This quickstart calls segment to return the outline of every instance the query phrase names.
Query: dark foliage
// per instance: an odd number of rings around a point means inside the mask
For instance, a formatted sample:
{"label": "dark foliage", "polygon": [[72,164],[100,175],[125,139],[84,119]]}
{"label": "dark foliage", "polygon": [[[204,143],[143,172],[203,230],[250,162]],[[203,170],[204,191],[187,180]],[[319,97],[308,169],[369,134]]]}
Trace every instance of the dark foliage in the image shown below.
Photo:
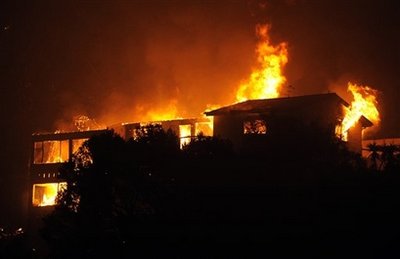
{"label": "dark foliage", "polygon": [[26,235],[22,228],[17,229],[13,231],[10,231],[0,227],[0,258],[34,258],[34,252],[29,250],[27,244]]}
{"label": "dark foliage", "polygon": [[161,175],[163,169],[168,171],[168,167],[177,159],[179,148],[176,147],[177,137],[170,132],[165,132],[159,128],[153,127],[143,128],[141,139],[125,141],[111,131],[102,135],[93,137],[86,142],[75,156],[72,163],[64,165],[61,171],[61,177],[67,180],[68,187],[58,198],[59,203],[55,210],[49,217],[45,218],[45,227],[42,231],[43,236],[49,244],[54,256],[59,257],[112,255],[123,247],[124,242],[133,233],[137,223],[144,219],[152,219],[162,213],[163,208],[162,195],[167,193],[168,175]]}
{"label": "dark foliage", "polygon": [[375,171],[379,171],[387,174],[396,173],[400,172],[400,146],[391,144],[377,145],[376,143],[372,143],[368,145],[369,156],[368,154],[368,163],[370,168]]}
{"label": "dark foliage", "polygon": [[141,128],[138,139],[125,141],[112,132],[92,138],[81,148],[73,163],[63,166],[62,177],[68,181],[68,189],[59,197],[59,204],[53,213],[45,219],[45,227],[42,232],[51,249],[51,255],[56,258],[95,257],[129,258],[134,257],[232,257],[257,255],[279,257],[307,256],[324,257],[362,256],[366,257],[398,255],[397,242],[399,228],[397,208],[400,204],[400,174],[379,172],[368,168],[360,156],[348,151],[345,145],[331,137],[329,133],[292,127],[293,137],[275,142],[266,136],[248,136],[246,149],[236,151],[230,142],[216,137],[199,136],[180,151],[177,137],[171,132],[166,132],[157,126]]}

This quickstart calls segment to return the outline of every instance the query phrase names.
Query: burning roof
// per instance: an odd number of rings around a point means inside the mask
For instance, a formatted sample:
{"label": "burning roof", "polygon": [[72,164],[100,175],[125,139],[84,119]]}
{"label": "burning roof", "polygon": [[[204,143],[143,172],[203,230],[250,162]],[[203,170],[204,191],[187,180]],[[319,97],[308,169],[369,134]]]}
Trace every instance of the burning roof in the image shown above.
{"label": "burning roof", "polygon": [[[335,93],[328,93],[326,94],[320,94],[299,96],[279,98],[267,99],[250,100],[206,112],[204,113],[208,116],[211,116],[228,114],[257,113],[273,113],[273,114],[286,112],[291,113],[295,111],[318,109],[326,104],[334,103],[338,105],[342,105],[349,108],[349,104]],[[374,124],[362,115],[360,121],[363,127],[369,127]]]}

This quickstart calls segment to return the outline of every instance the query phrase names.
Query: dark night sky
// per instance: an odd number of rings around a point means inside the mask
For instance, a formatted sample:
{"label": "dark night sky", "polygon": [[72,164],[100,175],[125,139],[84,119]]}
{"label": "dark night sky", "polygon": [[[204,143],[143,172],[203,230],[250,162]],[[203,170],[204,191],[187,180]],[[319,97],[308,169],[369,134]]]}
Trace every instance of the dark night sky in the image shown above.
{"label": "dark night sky", "polygon": [[133,121],[139,118],[137,111],[163,107],[172,101],[176,101],[181,116],[198,116],[208,104],[227,104],[232,100],[239,82],[247,77],[254,62],[254,49],[256,41],[254,30],[256,24],[268,22],[272,25],[271,38],[274,44],[285,41],[289,44],[289,62],[285,71],[288,83],[294,87],[293,95],[319,93],[335,91],[348,101],[350,96],[346,93],[346,82],[350,80],[372,86],[380,91],[379,98],[382,120],[379,135],[400,135],[400,117],[397,113],[400,107],[398,71],[400,56],[400,13],[395,1],[313,1],[297,0],[275,1],[160,1],[1,1],[0,6],[0,72],[2,132],[0,179],[0,205],[6,204],[7,210],[1,210],[0,224],[19,208],[4,200],[12,197],[11,201],[22,201],[24,197],[20,196],[21,183],[27,180],[30,133],[37,131],[51,131],[56,129],[58,122],[70,120],[73,115],[85,114],[107,124],[124,120]]}

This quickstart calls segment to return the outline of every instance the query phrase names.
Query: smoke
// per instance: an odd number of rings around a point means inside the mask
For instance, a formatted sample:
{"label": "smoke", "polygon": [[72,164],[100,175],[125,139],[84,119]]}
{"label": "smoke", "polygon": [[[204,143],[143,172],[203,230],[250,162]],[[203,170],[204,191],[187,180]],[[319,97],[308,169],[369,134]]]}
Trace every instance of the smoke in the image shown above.
{"label": "smoke", "polygon": [[[83,45],[82,56],[77,59],[80,70],[77,74],[70,74],[74,78],[80,77],[76,85],[62,90],[62,101],[66,111],[59,112],[64,116],[69,116],[62,120],[68,121],[72,114],[69,110],[85,111],[87,116],[96,118],[99,122],[108,125],[123,121],[151,120],[145,116],[159,111],[175,109],[176,117],[197,117],[204,111],[208,104],[229,104],[234,100],[235,92],[239,82],[248,75],[254,60],[254,50],[256,39],[254,35],[254,24],[246,10],[246,3],[230,2],[228,11],[225,4],[195,2],[174,4],[167,2],[161,2],[156,5],[142,3],[134,4],[123,2],[111,6],[99,7],[93,10],[79,6],[80,14],[79,18],[84,26],[83,32],[78,34],[82,37],[79,42],[93,41],[91,46]],[[105,7],[109,7],[105,18],[109,23],[94,21]],[[90,31],[96,38],[89,38],[86,31]]]}
{"label": "smoke", "polygon": [[61,102],[48,118],[68,120],[78,114],[70,114],[72,110],[96,119],[99,123],[109,125],[123,121],[150,120],[146,116],[159,111],[176,109],[175,117],[198,117],[209,104],[226,105],[234,101],[235,92],[240,83],[247,78],[256,62],[254,51],[257,39],[254,33],[256,24],[266,22],[272,25],[270,32],[271,43],[275,45],[281,42],[288,42],[289,60],[284,72],[287,80],[288,95],[296,95],[335,92],[348,101],[351,96],[346,92],[347,81],[353,81],[372,86],[382,92],[383,128],[391,128],[400,123],[392,114],[400,105],[392,99],[399,95],[395,92],[398,57],[387,53],[398,53],[399,36],[396,32],[395,13],[389,4],[380,4],[374,1],[360,2],[336,1],[319,3],[314,1],[253,1],[221,1],[215,2],[193,1],[187,2],[183,1],[117,2],[99,2],[94,5],[75,3],[59,14],[58,24],[48,25],[50,33],[62,25],[65,29],[65,35],[55,34],[62,39],[49,49],[64,47],[62,55],[55,50],[53,74],[59,91],[55,97]]}
{"label": "smoke", "polygon": [[254,33],[255,25],[259,23],[271,23],[270,39],[273,45],[288,41],[289,61],[284,72],[291,89],[290,95],[321,93],[335,91],[347,101],[352,97],[346,92],[347,81],[352,81],[372,86],[380,92],[378,99],[382,122],[382,136],[395,136],[400,134],[400,117],[396,115],[400,109],[400,84],[397,78],[400,56],[400,42],[398,8],[395,1],[360,0],[349,1],[261,0],[182,1],[178,0],[118,1],[48,1],[19,3],[15,1],[1,1],[0,16],[0,25],[8,30],[0,30],[1,68],[0,78],[2,83],[1,106],[4,142],[0,154],[3,159],[1,171],[11,175],[25,175],[30,148],[30,133],[40,130],[50,131],[73,125],[73,116],[84,115],[93,118],[100,124],[110,125],[122,121],[137,121],[149,115],[150,111],[173,110],[176,116],[187,117],[197,116],[211,104],[225,105],[232,102],[239,83],[248,77],[255,62],[254,50],[257,40]]}

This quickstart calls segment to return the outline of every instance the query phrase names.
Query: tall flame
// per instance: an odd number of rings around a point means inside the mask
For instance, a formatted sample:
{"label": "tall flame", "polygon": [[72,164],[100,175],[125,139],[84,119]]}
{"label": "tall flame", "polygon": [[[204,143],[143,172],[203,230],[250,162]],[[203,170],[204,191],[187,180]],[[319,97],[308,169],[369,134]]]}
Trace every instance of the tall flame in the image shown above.
{"label": "tall flame", "polygon": [[378,103],[376,99],[377,91],[368,86],[361,86],[348,82],[348,89],[352,94],[354,99],[349,107],[345,107],[345,116],[342,122],[342,132],[347,132],[351,127],[355,125],[358,120],[363,116],[364,116],[368,119],[375,124],[379,124],[380,120],[379,112],[377,108]]}
{"label": "tall flame", "polygon": [[247,81],[242,83],[237,91],[236,98],[238,102],[244,101],[250,99],[262,99],[279,97],[282,85],[286,82],[286,78],[283,75],[282,71],[288,60],[288,56],[287,43],[283,42],[276,46],[273,46],[270,42],[270,38],[268,34],[271,25],[256,25],[256,33],[259,41],[256,47],[257,61],[258,65],[256,69],[254,69]]}

